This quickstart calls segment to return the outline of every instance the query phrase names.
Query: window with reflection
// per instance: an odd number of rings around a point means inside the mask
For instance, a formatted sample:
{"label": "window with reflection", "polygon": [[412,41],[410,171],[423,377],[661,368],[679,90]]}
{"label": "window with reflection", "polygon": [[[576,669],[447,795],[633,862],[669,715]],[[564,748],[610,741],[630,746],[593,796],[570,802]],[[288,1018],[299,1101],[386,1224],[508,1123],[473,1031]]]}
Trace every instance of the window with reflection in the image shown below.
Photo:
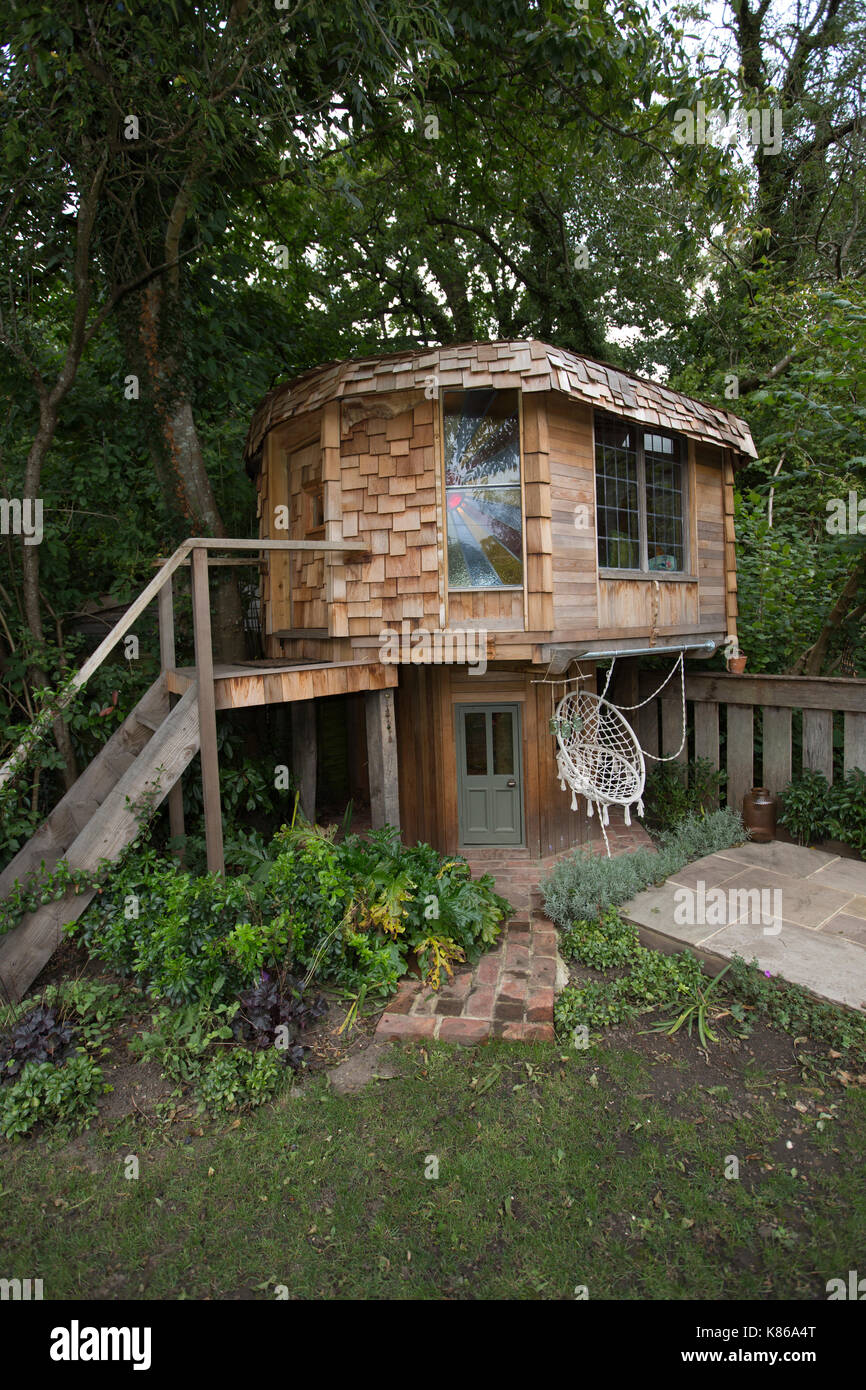
{"label": "window with reflection", "polygon": [[444,393],[444,442],[448,580],[450,589],[484,589],[522,587],[523,577],[518,391],[472,390]]}
{"label": "window with reflection", "polygon": [[601,568],[649,571],[684,571],[686,563],[684,520],[684,453],[682,437],[664,430],[643,428],[634,422],[597,413],[595,419],[595,451],[598,563]]}

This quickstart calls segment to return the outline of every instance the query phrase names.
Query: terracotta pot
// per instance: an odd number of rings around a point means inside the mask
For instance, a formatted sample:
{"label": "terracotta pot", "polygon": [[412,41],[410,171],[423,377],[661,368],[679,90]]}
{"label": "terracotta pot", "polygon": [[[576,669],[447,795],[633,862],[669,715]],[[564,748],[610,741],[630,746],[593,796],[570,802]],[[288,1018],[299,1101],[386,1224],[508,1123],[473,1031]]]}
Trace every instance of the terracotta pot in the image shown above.
{"label": "terracotta pot", "polygon": [[776,833],[776,800],[766,787],[754,787],[743,798],[743,821],[750,834],[751,840],[760,843],[766,843],[774,840]]}
{"label": "terracotta pot", "polygon": [[727,668],[730,673],[737,674],[743,674],[747,660],[746,656],[742,654],[738,656],[729,658],[727,664]]}

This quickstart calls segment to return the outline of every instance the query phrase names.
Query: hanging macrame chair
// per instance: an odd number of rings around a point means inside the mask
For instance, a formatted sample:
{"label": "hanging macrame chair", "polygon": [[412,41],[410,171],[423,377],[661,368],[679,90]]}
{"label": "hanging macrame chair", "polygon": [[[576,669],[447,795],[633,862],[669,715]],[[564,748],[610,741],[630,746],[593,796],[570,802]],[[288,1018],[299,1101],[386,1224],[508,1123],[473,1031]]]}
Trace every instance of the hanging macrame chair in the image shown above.
{"label": "hanging macrame chair", "polygon": [[645,755],[637,736],[621,710],[638,710],[657,697],[676,671],[680,670],[682,697],[682,741],[676,753],[661,757],[647,753],[654,761],[667,761],[679,757],[686,739],[686,717],[684,660],[681,652],[672,670],[654,693],[638,705],[618,707],[605,698],[614,671],[615,657],[610,667],[602,696],[579,688],[565,694],[557,706],[552,723],[557,742],[557,766],[562,790],[572,790],[572,810],[578,810],[577,795],[586,797],[589,817],[597,810],[608,856],[610,851],[606,828],[609,822],[608,808],[613,805],[623,806],[625,825],[631,825],[631,807],[635,805],[638,817],[644,816],[643,796],[646,776]]}
{"label": "hanging macrame chair", "polygon": [[608,824],[608,806],[621,805],[624,809],[626,824],[631,825],[630,809],[635,803],[639,817],[643,815],[643,795],[645,780],[645,764],[642,749],[631,727],[618,709],[604,698],[583,690],[566,693],[557,708],[555,717],[558,743],[557,762],[562,788],[570,787],[572,791],[572,809],[577,810],[577,795],[587,798],[589,815],[598,809],[603,827]]}

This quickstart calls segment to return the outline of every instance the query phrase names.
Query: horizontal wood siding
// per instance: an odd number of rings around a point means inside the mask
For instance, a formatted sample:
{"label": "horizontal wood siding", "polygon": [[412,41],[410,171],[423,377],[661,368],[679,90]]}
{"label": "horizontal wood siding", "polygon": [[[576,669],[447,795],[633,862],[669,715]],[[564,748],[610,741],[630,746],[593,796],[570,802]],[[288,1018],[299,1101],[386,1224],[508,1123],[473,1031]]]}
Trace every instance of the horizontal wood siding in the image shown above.
{"label": "horizontal wood siding", "polygon": [[603,634],[609,631],[632,630],[648,634],[675,633],[697,629],[699,622],[698,584],[685,581],[610,579],[600,578],[599,583],[599,631]]}
{"label": "horizontal wood siding", "polygon": [[451,630],[461,627],[473,629],[484,628],[494,631],[523,631],[524,595],[522,590],[493,590],[484,592],[464,592],[456,591],[449,594],[448,605],[448,625]]}
{"label": "horizontal wood siding", "polygon": [[695,511],[697,540],[696,572],[700,583],[700,618],[702,623],[726,631],[725,536],[724,488],[724,452],[699,443],[695,448]]}
{"label": "horizontal wood siding", "polygon": [[543,398],[548,410],[548,435],[550,486],[554,626],[556,630],[592,628],[597,621],[596,550],[592,410],[587,406],[569,401],[551,393]]}

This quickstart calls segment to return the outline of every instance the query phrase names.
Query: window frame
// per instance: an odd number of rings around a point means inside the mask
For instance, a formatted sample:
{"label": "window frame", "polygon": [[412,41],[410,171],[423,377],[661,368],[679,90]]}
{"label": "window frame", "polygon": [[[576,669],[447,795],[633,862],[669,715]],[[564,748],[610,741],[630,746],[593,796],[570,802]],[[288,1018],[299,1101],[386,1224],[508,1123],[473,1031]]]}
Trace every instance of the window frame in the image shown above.
{"label": "window frame", "polygon": [[[618,415],[602,409],[594,409],[592,416],[593,443],[592,460],[595,507],[595,549],[597,570],[600,577],[694,582],[696,577],[692,572],[691,533],[691,477],[689,441],[687,436],[659,425],[646,424],[626,415]],[[597,425],[605,419],[628,426],[636,432],[636,444],[635,451],[639,530],[638,542],[640,561],[640,568],[620,567],[601,564],[599,556],[599,506],[597,456]],[[643,439],[644,433],[655,433],[674,440],[676,449],[675,461],[680,465],[682,513],[681,517],[683,562],[681,570],[653,570],[649,568],[645,451]]]}
{"label": "window frame", "polygon": [[[467,594],[492,595],[504,593],[523,593],[525,598],[527,587],[527,551],[524,461],[523,414],[523,392],[518,387],[466,387],[455,385],[441,388],[438,400],[442,513],[442,536],[444,559],[444,584],[445,594]],[[495,391],[498,395],[512,391],[517,397],[519,484],[501,485],[514,487],[519,485],[520,501],[521,548],[521,567],[522,579],[519,584],[487,586],[464,586],[451,584],[448,554],[448,513],[447,498],[448,494],[447,471],[448,466],[445,423],[445,399],[448,394],[467,394],[471,391]]]}

